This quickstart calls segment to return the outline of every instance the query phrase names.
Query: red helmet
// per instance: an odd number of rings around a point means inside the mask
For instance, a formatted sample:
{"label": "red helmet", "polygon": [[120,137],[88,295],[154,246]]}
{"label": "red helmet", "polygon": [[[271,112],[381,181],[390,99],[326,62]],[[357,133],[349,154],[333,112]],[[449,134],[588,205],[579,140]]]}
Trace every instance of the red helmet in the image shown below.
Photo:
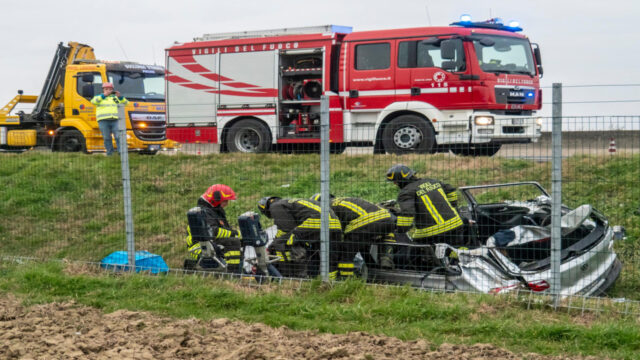
{"label": "red helmet", "polygon": [[236,195],[234,191],[228,186],[223,184],[216,184],[209,187],[201,197],[215,207],[220,206],[221,202],[231,200],[236,200]]}

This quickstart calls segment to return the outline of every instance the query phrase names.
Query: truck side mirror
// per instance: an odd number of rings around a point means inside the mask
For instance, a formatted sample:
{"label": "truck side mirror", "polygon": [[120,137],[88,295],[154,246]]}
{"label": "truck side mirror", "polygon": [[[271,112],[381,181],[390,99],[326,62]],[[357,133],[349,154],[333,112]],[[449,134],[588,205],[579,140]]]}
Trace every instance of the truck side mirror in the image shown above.
{"label": "truck side mirror", "polygon": [[534,49],[534,54],[536,62],[536,65],[537,67],[541,78],[543,74],[543,69],[542,64],[541,55],[539,47],[536,46]]}
{"label": "truck side mirror", "polygon": [[93,85],[89,83],[90,84],[87,84],[83,85],[82,90],[82,96],[89,99],[94,97],[94,90]]}
{"label": "truck side mirror", "polygon": [[81,78],[82,82],[87,83],[92,83],[94,79],[94,78],[93,74],[82,74]]}
{"label": "truck side mirror", "polygon": [[441,49],[441,55],[442,59],[447,60],[454,60],[455,58],[455,54],[457,46],[459,42],[459,40],[453,40],[449,39],[451,40],[443,40],[440,45]]}

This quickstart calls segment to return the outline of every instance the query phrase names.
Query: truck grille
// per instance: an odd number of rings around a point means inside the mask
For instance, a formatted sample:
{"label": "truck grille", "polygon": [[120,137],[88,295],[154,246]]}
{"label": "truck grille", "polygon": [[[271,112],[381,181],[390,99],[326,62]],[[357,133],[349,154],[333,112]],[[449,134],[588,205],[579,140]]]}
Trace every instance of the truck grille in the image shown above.
{"label": "truck grille", "polygon": [[532,88],[508,87],[496,87],[495,90],[496,103],[501,104],[533,104],[535,99],[535,90]]}
{"label": "truck grille", "polygon": [[133,113],[130,113],[131,125],[135,136],[142,141],[164,141],[166,138],[166,128],[165,113]]}

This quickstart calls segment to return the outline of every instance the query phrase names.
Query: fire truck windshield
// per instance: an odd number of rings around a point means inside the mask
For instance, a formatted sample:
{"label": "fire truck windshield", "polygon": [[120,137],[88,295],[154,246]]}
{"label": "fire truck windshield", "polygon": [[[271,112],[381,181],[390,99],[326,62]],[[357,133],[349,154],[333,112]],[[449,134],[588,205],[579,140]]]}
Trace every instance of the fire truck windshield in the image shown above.
{"label": "fire truck windshield", "polygon": [[521,74],[532,76],[537,75],[530,43],[527,39],[498,36],[489,36],[487,35],[473,41],[478,62],[483,71],[492,73]]}
{"label": "fire truck windshield", "polygon": [[116,90],[129,100],[146,101],[165,102],[164,74],[156,72],[120,71],[107,71],[108,81],[113,83]]}

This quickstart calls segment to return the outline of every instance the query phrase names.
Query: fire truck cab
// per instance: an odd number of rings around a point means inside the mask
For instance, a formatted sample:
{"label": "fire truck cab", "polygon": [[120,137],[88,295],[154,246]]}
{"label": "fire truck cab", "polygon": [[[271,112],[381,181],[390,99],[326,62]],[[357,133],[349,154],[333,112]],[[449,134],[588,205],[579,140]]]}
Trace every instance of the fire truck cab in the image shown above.
{"label": "fire truck cab", "polygon": [[448,26],[354,32],[350,28],[332,25],[326,26],[204,35],[188,43],[175,45],[167,50],[167,134],[170,139],[186,143],[218,143],[222,151],[260,152],[294,145],[319,143],[320,99],[323,94],[329,98],[330,139],[334,152],[341,152],[347,146],[373,146],[375,153],[396,153],[448,151],[464,155],[494,155],[502,144],[536,142],[540,134],[541,120],[535,117],[535,111],[541,108],[541,92],[538,79],[542,74],[540,51],[524,36],[516,33],[520,27],[506,26],[494,20],[480,23],[461,21]]}

